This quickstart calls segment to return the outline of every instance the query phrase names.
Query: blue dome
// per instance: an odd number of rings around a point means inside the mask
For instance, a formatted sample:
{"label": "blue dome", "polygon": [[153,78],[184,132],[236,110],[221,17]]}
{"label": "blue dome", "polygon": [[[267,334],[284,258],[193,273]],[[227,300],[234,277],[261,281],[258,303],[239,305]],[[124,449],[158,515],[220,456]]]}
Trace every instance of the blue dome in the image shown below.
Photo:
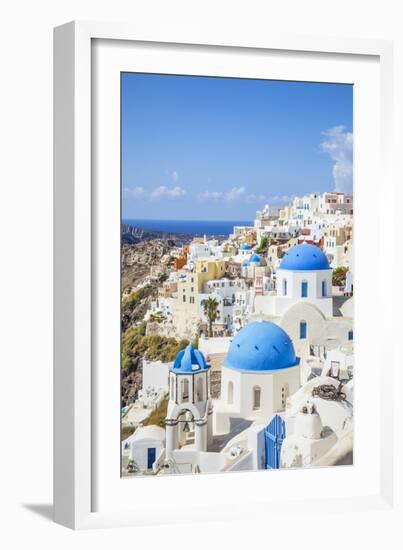
{"label": "blue dome", "polygon": [[262,321],[252,323],[243,328],[237,333],[232,342],[225,360],[224,365],[229,368],[239,370],[245,372],[267,372],[279,370],[295,366],[299,364],[299,358],[296,357],[293,344],[290,338],[282,328],[271,322]]}
{"label": "blue dome", "polygon": [[241,250],[249,250],[250,248],[251,247],[247,244],[242,244],[240,247]]}
{"label": "blue dome", "polygon": [[261,261],[261,257],[257,254],[253,254],[250,259],[249,261],[255,263],[260,263]]}
{"label": "blue dome", "polygon": [[299,244],[289,249],[284,255],[280,264],[279,269],[293,270],[298,271],[311,271],[331,269],[328,260],[326,256],[317,246],[305,243]]}
{"label": "blue dome", "polygon": [[171,371],[175,373],[186,373],[199,372],[203,370],[207,370],[209,367],[206,363],[205,359],[202,353],[193,347],[191,343],[187,347],[179,352],[176,357],[173,365]]}
{"label": "blue dome", "polygon": [[247,267],[249,264],[249,262],[247,261],[244,262],[240,265],[243,267]]}

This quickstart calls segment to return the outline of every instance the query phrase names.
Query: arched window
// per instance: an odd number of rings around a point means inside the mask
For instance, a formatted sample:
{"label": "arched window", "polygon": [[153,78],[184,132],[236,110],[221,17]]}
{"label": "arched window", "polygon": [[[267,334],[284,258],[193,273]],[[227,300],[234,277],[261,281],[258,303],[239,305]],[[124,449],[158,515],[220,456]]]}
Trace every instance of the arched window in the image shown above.
{"label": "arched window", "polygon": [[189,400],[189,383],[188,379],[185,378],[181,380],[181,390],[182,402],[190,401]]}
{"label": "arched window", "polygon": [[301,284],[301,297],[304,298],[308,296],[308,282],[306,281],[302,281]]}
{"label": "arched window", "polygon": [[203,401],[203,380],[201,376],[199,374],[196,385],[196,399],[198,402]]}
{"label": "arched window", "polygon": [[286,296],[287,294],[287,279],[284,278],[282,281],[282,292],[283,296]]}
{"label": "arched window", "polygon": [[300,328],[299,335],[300,339],[306,339],[307,337],[307,324],[305,321],[301,321],[300,324]]}
{"label": "arched window", "polygon": [[326,282],[324,279],[322,282],[322,297],[325,297],[327,294]]}
{"label": "arched window", "polygon": [[171,400],[174,400],[175,394],[174,396],[175,386],[175,378],[176,377],[172,376],[170,378],[170,394]]}
{"label": "arched window", "polygon": [[253,410],[259,410],[261,406],[261,389],[259,386],[255,386],[253,389]]}
{"label": "arched window", "polygon": [[227,398],[228,404],[233,404],[234,394],[233,396],[234,392],[233,382],[231,380],[228,384],[228,388],[227,390],[228,394]]}

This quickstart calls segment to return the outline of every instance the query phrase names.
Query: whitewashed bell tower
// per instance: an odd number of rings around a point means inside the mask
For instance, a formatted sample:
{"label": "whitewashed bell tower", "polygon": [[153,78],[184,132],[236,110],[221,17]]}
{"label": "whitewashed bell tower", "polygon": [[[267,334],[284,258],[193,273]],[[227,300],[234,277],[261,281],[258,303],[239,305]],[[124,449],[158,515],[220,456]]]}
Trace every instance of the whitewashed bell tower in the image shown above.
{"label": "whitewashed bell tower", "polygon": [[166,450],[167,456],[181,445],[185,444],[187,432],[194,426],[195,437],[194,442],[196,451],[206,451],[212,440],[212,404],[210,390],[210,371],[202,353],[195,349],[190,343],[185,349],[179,352],[169,373],[169,399],[166,420]]}

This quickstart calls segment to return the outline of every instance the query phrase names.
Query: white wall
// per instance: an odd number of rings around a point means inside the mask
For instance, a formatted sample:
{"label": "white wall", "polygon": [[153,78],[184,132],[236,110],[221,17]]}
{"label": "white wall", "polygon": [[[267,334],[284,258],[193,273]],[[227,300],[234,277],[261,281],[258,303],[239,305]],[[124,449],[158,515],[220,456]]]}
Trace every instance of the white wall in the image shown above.
{"label": "white wall", "polygon": [[311,341],[318,338],[322,335],[326,325],[326,320],[322,312],[314,305],[304,302],[299,302],[287,311],[280,320],[279,324],[286,332],[295,343],[300,339],[300,325],[301,321],[306,321],[307,327],[306,340]]}
{"label": "white wall", "polygon": [[201,353],[203,353],[206,359],[208,355],[211,354],[221,353],[226,354],[229,348],[230,342],[231,344],[232,337],[216,337],[202,338],[202,336],[199,340],[198,348]]}
{"label": "white wall", "polygon": [[[248,418],[263,419],[269,421],[275,412],[283,411],[281,400],[281,389],[283,385],[288,384],[290,395],[299,389],[299,366],[272,372],[273,373],[257,373],[242,372],[234,369],[230,369],[223,366],[222,371],[222,399],[229,408],[231,408],[244,418]],[[254,410],[254,387],[261,388],[260,409]],[[233,404],[228,402],[228,389],[230,381],[233,385]]]}
{"label": "white wall", "polygon": [[156,460],[164,447],[164,443],[160,440],[154,439],[144,439],[131,442],[130,458],[135,461],[137,465],[140,470],[147,470],[148,454],[148,449],[152,448],[156,448]]}
{"label": "white wall", "polygon": [[[332,270],[304,271],[294,271],[278,269],[276,278],[277,282],[277,291],[275,311],[277,315],[283,315],[290,307],[299,302],[309,302],[313,303],[327,316],[332,316],[332,302],[331,298],[332,288]],[[306,298],[301,297],[301,286],[304,280],[308,285]],[[324,280],[326,287],[326,294],[324,298],[322,295],[322,283]],[[284,296],[283,280],[287,280],[287,294]]]}
{"label": "white wall", "polygon": [[151,361],[143,360],[143,383],[142,387],[144,391],[148,388],[153,388],[156,390],[160,389],[168,390],[168,383],[169,369],[172,363],[164,363],[160,361]]}

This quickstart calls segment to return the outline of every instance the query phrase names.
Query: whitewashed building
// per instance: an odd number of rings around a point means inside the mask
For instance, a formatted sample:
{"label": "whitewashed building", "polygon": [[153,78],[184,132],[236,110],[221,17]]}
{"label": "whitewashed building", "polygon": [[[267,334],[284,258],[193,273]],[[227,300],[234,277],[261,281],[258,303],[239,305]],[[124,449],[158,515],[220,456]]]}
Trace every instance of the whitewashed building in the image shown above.
{"label": "whitewashed building", "polygon": [[222,279],[206,281],[204,284],[204,292],[199,294],[198,298],[199,302],[199,316],[203,324],[208,324],[208,320],[204,308],[205,301],[209,298],[215,299],[217,303],[218,317],[214,323],[214,328],[215,332],[220,331],[233,330],[237,327],[242,326],[242,321],[252,310],[254,294],[254,290],[248,286],[245,280],[241,278],[233,279],[222,278]]}
{"label": "whitewashed building", "polygon": [[122,442],[122,461],[124,469],[138,473],[143,473],[152,472],[153,466],[156,461],[165,448],[165,429],[154,425],[147,425],[149,426],[140,427],[130,436]]}
{"label": "whitewashed building", "polygon": [[250,320],[263,319],[278,323],[289,335],[293,341],[299,355],[304,357],[310,355],[312,345],[323,346],[325,350],[337,347],[349,347],[352,343],[352,328],[353,322],[349,312],[345,309],[339,308],[336,316],[334,301],[332,294],[332,270],[325,254],[317,246],[304,243],[288,249],[284,255],[276,272],[276,292],[260,296],[256,295],[254,302],[254,313],[250,316]]}
{"label": "whitewashed building", "polygon": [[285,410],[287,397],[297,391],[300,385],[299,359],[295,355],[293,344],[287,334],[277,325],[267,322],[256,322],[248,325],[244,328],[233,338],[226,358],[222,366],[221,397],[214,407],[215,432],[220,433],[229,431],[232,420],[239,417],[267,424],[274,414]]}

